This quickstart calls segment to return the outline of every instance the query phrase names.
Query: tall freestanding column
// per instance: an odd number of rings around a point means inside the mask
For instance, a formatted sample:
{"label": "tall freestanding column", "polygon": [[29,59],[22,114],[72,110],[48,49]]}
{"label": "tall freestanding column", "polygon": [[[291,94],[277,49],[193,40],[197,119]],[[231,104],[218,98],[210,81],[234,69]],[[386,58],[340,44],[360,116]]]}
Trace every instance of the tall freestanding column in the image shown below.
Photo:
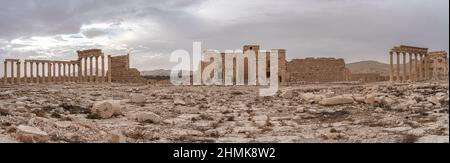
{"label": "tall freestanding column", "polygon": [[111,77],[112,79],[111,73],[112,75],[111,68],[111,55],[108,55],[108,69],[107,73],[108,71],[107,77],[108,75],[108,82],[111,83],[112,81]]}
{"label": "tall freestanding column", "polygon": [[389,68],[390,72],[389,70],[390,74],[390,82],[393,82],[394,80],[393,75],[394,73],[393,68],[394,70],[393,61],[393,52],[391,52],[393,51],[389,52],[390,60],[390,70]]}
{"label": "tall freestanding column", "polygon": [[20,84],[21,82],[21,72],[20,74],[21,70],[21,65],[20,67],[21,63],[19,60],[17,63],[17,83]]}
{"label": "tall freestanding column", "polygon": [[24,73],[24,83],[27,83],[27,79],[28,81],[27,77],[28,79],[27,70],[27,61],[24,61],[24,71],[23,69]]}
{"label": "tall freestanding column", "polygon": [[93,81],[98,82],[99,73],[98,64],[99,66],[98,61],[99,57],[97,56],[95,56],[95,80]]}
{"label": "tall freestanding column", "polygon": [[87,58],[88,57],[84,58],[84,74],[83,81],[86,82],[87,82],[88,79],[86,78],[88,77],[87,72]]}
{"label": "tall freestanding column", "polygon": [[15,78],[14,75],[14,62],[13,61],[9,62],[11,63],[11,84],[14,84],[15,83],[14,78]]}
{"label": "tall freestanding column", "polygon": [[93,57],[89,57],[90,63],[90,69],[89,82],[93,82]]}
{"label": "tall freestanding column", "polygon": [[102,65],[101,70],[101,82],[105,82],[105,72],[104,59],[104,55],[102,55],[101,58],[101,67]]}
{"label": "tall freestanding column", "polygon": [[7,84],[7,61],[4,61],[4,72],[3,83],[6,84]]}

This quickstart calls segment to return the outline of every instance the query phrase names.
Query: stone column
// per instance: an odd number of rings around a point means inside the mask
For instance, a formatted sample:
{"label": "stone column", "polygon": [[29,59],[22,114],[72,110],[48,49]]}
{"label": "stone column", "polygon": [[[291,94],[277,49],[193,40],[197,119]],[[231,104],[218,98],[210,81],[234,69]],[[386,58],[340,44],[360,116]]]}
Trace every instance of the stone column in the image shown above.
{"label": "stone column", "polygon": [[93,81],[98,82],[99,73],[98,64],[99,66],[98,62],[98,58],[100,57],[96,56],[95,57],[95,80]]}
{"label": "stone column", "polygon": [[63,78],[62,82],[66,82],[67,80],[66,67],[66,63],[62,63],[63,67]]}
{"label": "stone column", "polygon": [[9,62],[5,61],[4,62],[4,72],[3,83],[6,84],[7,84],[7,63]]}
{"label": "stone column", "polygon": [[20,69],[21,65],[20,67],[21,63],[19,60],[17,63],[17,83],[20,84],[21,82],[21,72],[20,74],[21,71],[21,67]]}
{"label": "stone column", "polygon": [[72,81],[75,82],[77,82],[76,77],[76,72],[75,74],[76,70],[76,66],[75,68],[76,64],[72,63],[73,76],[72,79],[73,77]]}
{"label": "stone column", "polygon": [[416,53],[414,55],[414,80],[417,81],[418,81],[418,57]]}
{"label": "stone column", "polygon": [[51,67],[52,66],[50,62],[47,62],[47,82],[53,82],[52,79],[52,74],[51,76],[52,72]]}
{"label": "stone column", "polygon": [[36,83],[39,83],[40,81],[39,68],[39,66],[40,62],[36,62]]}
{"label": "stone column", "polygon": [[88,57],[84,58],[84,74],[83,81],[86,82],[87,82],[87,76],[88,78],[87,71],[87,58]]}
{"label": "stone column", "polygon": [[68,68],[68,82],[69,82],[73,81],[70,79],[72,79],[71,70],[71,64],[69,64],[71,63],[67,64]]}
{"label": "stone column", "polygon": [[45,62],[42,62],[42,74],[41,79],[42,83],[43,83],[47,82],[45,80]]}
{"label": "stone column", "polygon": [[77,68],[78,66],[78,75],[77,79],[79,83],[82,82],[82,69],[81,65],[82,67],[82,62],[80,58],[78,61]]}
{"label": "stone column", "polygon": [[422,80],[423,72],[422,67],[423,69],[423,61],[422,54],[419,54],[419,74],[418,72],[419,75],[418,80]]}
{"label": "stone column", "polygon": [[413,68],[412,58],[412,54],[411,53],[407,53],[409,54],[409,79],[410,81],[414,81],[413,75],[413,71],[411,70],[413,70],[412,66]]}
{"label": "stone column", "polygon": [[111,83],[112,81],[111,77],[112,79],[111,65],[112,61],[111,63],[111,55],[108,55],[108,71],[106,72],[108,72],[107,76],[108,78],[108,82]]}
{"label": "stone column", "polygon": [[27,72],[27,63],[28,62],[24,61],[24,83],[27,83],[28,78],[27,80],[28,77]]}
{"label": "stone column", "polygon": [[397,68],[396,74],[396,78],[397,76],[396,81],[399,82],[401,81],[400,76],[400,53],[397,52],[396,55],[397,53],[397,65],[396,70]]}
{"label": "stone column", "polygon": [[56,83],[57,82],[56,75],[56,63],[54,62],[50,63],[52,64],[53,72],[51,73],[53,73],[52,77],[52,81]]}
{"label": "stone column", "polygon": [[58,62],[58,76],[57,81],[59,82],[63,82],[61,81],[62,79],[61,70],[62,66],[61,68],[61,64],[62,63]]}
{"label": "stone column", "polygon": [[30,83],[34,83],[33,67],[34,65],[33,64],[35,63],[31,62],[30,63]]}
{"label": "stone column", "polygon": [[14,79],[15,81],[14,70],[14,61],[9,62],[11,63],[11,77],[10,81],[11,79],[11,84],[14,84],[15,83]]}
{"label": "stone column", "polygon": [[101,67],[102,65],[101,72],[101,82],[105,82],[105,72],[104,59],[104,55],[102,55],[101,58]]}
{"label": "stone column", "polygon": [[90,71],[89,78],[89,82],[93,82],[93,57],[91,57],[93,56],[89,57],[90,63]]}
{"label": "stone column", "polygon": [[403,77],[402,81],[405,82],[407,81],[406,77],[407,73],[407,68],[406,64],[407,66],[406,57],[406,53],[402,53],[403,55]]}
{"label": "stone column", "polygon": [[428,67],[428,62],[427,64],[428,61],[426,55],[423,56],[423,61],[424,65],[423,68],[424,66],[423,73],[424,75],[423,76],[424,80],[428,80],[428,69],[427,71]]}
{"label": "stone column", "polygon": [[394,71],[393,60],[393,52],[391,52],[393,51],[389,52],[390,60],[390,70],[389,68],[390,72],[389,70],[390,74],[390,82],[393,82],[394,81],[393,74],[394,76],[394,72],[393,69]]}

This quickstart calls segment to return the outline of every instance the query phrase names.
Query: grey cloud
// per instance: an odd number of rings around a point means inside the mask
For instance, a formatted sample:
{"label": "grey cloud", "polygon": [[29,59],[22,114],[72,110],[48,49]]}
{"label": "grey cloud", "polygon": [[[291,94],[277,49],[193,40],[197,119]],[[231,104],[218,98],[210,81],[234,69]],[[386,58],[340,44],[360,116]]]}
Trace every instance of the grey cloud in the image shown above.
{"label": "grey cloud", "polygon": [[83,31],[82,34],[89,38],[92,38],[106,35],[108,33],[106,32],[101,30],[95,29],[90,29],[92,30]]}
{"label": "grey cloud", "polygon": [[[232,1],[238,9],[247,9],[228,22],[219,22],[222,18],[234,13],[232,8],[224,10],[231,10],[223,15],[218,15],[216,20],[203,19],[188,9],[202,5],[208,0],[132,0],[128,1],[116,0],[64,0],[23,0],[19,1],[1,1],[0,8],[0,39],[8,40],[23,37],[70,34],[74,37],[79,37],[80,27],[84,24],[100,22],[108,22],[117,25],[121,22],[126,22],[131,20],[155,22],[163,29],[158,34],[159,38],[148,38],[144,37],[126,42],[130,48],[136,49],[136,66],[141,69],[150,69],[170,66],[167,54],[177,49],[192,50],[192,41],[202,41],[205,48],[212,48],[221,50],[239,48],[244,44],[261,44],[262,48],[287,48],[289,59],[295,58],[329,56],[344,58],[348,62],[363,60],[375,60],[386,62],[386,51],[393,46],[400,44],[407,44],[428,47],[433,50],[449,50],[449,0],[341,0],[337,1],[323,0],[284,0],[273,3],[269,0],[250,1]],[[90,29],[81,33],[90,38],[109,34],[107,30]],[[160,53],[167,55],[162,57],[142,60],[142,56],[155,54]],[[73,46],[68,52],[78,49],[99,46],[95,44]],[[124,51],[119,51],[105,47],[108,53],[124,53]],[[0,57],[4,57],[8,49],[0,47]],[[57,58],[66,58],[70,56],[64,54]],[[253,6],[266,6],[259,9]],[[139,48],[142,44],[147,48]],[[24,53],[24,56],[34,54]]]}

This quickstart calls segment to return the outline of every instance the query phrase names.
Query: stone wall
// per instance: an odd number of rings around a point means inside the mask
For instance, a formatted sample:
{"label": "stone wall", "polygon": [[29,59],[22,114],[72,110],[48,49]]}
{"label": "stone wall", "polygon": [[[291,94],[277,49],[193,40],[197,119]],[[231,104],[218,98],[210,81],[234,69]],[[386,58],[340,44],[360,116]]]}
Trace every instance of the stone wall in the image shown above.
{"label": "stone wall", "polygon": [[[282,83],[286,82],[286,50],[284,49],[272,49],[274,50],[278,50],[278,78],[280,83]],[[242,50],[245,52],[249,50],[253,50],[255,52],[256,56],[256,79],[258,79],[258,59],[260,47],[259,45],[245,45]],[[247,58],[244,58],[244,81],[247,85],[248,81],[248,73],[249,67]],[[267,77],[270,77],[270,66],[270,51],[268,50],[266,54],[266,73]],[[221,79],[225,79],[225,53],[221,51],[222,63],[222,68]],[[233,65],[234,65],[233,70],[233,80],[235,83],[236,77],[236,60],[234,60]],[[201,68],[202,72],[211,62],[207,61],[203,61],[201,64]],[[212,73],[210,74],[211,78],[214,74]],[[208,75],[206,74],[201,74],[204,75]]]}
{"label": "stone wall", "polygon": [[293,83],[304,82],[332,82],[347,81],[349,77],[350,71],[345,68],[345,63],[343,59],[327,58],[307,58],[305,59],[295,59],[287,63],[287,77],[288,81]]}
{"label": "stone wall", "polygon": [[439,51],[435,52],[430,52],[426,59],[426,62],[428,62],[427,72],[429,77],[433,80],[448,80],[448,61],[447,52],[443,51]]}
{"label": "stone wall", "polygon": [[140,75],[140,73],[137,69],[129,67],[129,55],[125,55],[121,56],[117,56],[111,57],[111,81],[114,82],[133,82],[131,83],[143,82],[143,80]]}

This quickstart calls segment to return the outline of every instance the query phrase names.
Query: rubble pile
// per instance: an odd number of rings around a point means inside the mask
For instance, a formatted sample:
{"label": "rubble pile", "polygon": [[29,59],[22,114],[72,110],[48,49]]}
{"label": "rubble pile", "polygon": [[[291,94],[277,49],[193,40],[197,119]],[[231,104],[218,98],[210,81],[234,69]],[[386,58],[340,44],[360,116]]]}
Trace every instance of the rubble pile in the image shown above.
{"label": "rubble pile", "polygon": [[360,143],[449,142],[449,92],[448,83],[430,83],[400,84],[378,83],[363,85],[328,85],[324,84],[281,87],[278,94],[272,97],[259,97],[259,88],[240,86],[231,87],[213,86],[182,86],[132,85],[115,84],[109,85],[85,85],[72,83],[63,85],[40,85],[4,86],[0,88],[0,142],[23,142],[27,143],[58,142],[66,143],[83,142],[120,143],[153,142],[157,143],[174,142],[233,142],[246,143],[259,142],[308,143],[312,142],[329,143],[339,142],[350,143]]}

